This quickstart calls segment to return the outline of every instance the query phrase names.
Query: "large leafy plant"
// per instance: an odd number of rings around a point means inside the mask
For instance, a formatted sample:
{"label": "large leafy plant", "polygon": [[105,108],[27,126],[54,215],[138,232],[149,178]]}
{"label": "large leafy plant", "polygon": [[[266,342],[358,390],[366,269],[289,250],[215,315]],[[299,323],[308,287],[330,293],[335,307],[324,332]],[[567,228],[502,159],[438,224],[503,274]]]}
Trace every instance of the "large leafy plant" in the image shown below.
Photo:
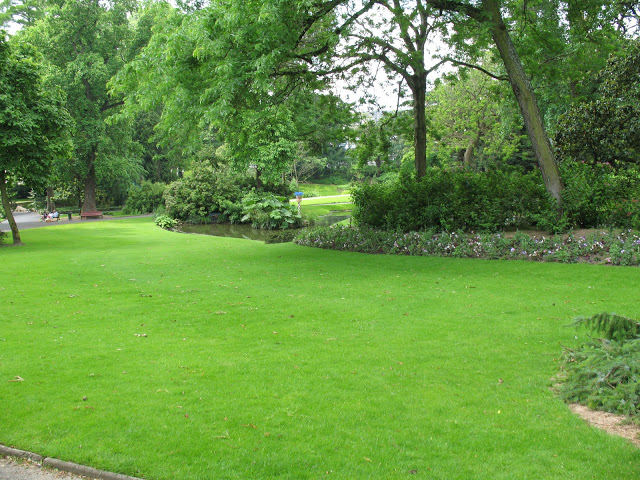
{"label": "large leafy plant", "polygon": [[244,215],[241,222],[250,222],[252,227],[260,229],[285,229],[301,225],[301,217],[290,204],[286,197],[279,197],[270,193],[251,193],[244,197],[242,202]]}

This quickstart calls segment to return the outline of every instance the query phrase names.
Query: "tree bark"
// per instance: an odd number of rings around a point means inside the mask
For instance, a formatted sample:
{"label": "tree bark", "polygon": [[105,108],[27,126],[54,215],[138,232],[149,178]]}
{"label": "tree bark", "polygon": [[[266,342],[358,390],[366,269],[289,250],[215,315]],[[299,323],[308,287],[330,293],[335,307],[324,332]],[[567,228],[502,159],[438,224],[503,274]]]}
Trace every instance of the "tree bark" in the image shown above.
{"label": "tree bark", "polygon": [[480,139],[480,131],[478,131],[477,135],[476,135],[469,139],[469,142],[465,151],[464,150],[463,162],[466,169],[471,169],[472,165],[473,156],[475,148],[478,143]]}
{"label": "tree bark", "polygon": [[96,200],[96,176],[95,167],[96,153],[94,148],[89,155],[89,162],[87,175],[85,179],[84,200],[83,199],[82,211],[84,212],[97,211]]}
{"label": "tree bark", "polygon": [[53,199],[54,193],[54,191],[52,187],[47,187],[46,190],[46,199],[47,207],[46,207],[48,212],[51,212],[55,210],[55,203]]}
{"label": "tree bark", "polygon": [[500,7],[497,0],[483,0],[482,4],[486,13],[490,14],[492,37],[501,56],[513,90],[520,108],[528,135],[533,146],[534,154],[542,174],[546,190],[557,202],[560,214],[562,210],[562,192],[564,188],[555,156],[545,129],[535,95],[529,80],[526,75],[500,12]]}
{"label": "tree bark", "polygon": [[258,190],[262,190],[263,186],[263,182],[261,178],[261,172],[260,168],[256,166],[256,189]]}
{"label": "tree bark", "polygon": [[426,86],[427,74],[423,72],[412,77],[409,86],[412,90],[413,102],[414,130],[415,169],[419,178],[424,177],[426,173],[427,162],[426,157]]}
{"label": "tree bark", "polygon": [[6,177],[6,173],[4,170],[0,170],[0,195],[2,199],[2,204],[8,221],[12,232],[14,246],[20,246],[24,244],[21,240],[19,230],[16,223],[11,211],[11,207],[8,196],[7,192]]}

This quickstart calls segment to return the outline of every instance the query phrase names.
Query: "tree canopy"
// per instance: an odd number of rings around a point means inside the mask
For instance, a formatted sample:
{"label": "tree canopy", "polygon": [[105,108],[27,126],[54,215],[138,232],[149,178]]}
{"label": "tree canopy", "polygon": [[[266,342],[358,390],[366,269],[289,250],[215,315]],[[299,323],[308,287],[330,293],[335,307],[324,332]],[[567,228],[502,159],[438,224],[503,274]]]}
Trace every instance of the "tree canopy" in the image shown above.
{"label": "tree canopy", "polygon": [[49,178],[53,162],[57,158],[65,158],[69,155],[71,146],[69,135],[71,124],[70,118],[64,107],[64,94],[52,81],[36,52],[27,46],[14,46],[6,40],[4,32],[0,31],[0,190],[3,206],[12,229],[14,244],[21,244],[19,232],[12,215],[7,194],[7,182],[14,180],[28,181],[30,185],[45,185]]}

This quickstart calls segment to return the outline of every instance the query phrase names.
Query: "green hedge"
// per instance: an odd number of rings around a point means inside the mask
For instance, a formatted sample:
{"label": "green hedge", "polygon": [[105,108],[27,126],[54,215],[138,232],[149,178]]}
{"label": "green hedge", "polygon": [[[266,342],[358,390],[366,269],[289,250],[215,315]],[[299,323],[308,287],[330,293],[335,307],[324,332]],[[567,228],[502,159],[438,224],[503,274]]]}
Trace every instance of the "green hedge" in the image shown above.
{"label": "green hedge", "polygon": [[438,231],[464,230],[469,231],[498,231],[507,228],[523,228],[537,223],[540,218],[548,219],[554,216],[553,202],[549,200],[540,176],[537,172],[528,175],[495,171],[481,173],[459,170],[451,171],[433,168],[422,179],[408,174],[401,174],[397,180],[384,183],[359,185],[351,191],[354,205],[353,218],[356,223],[374,228],[407,232],[431,229]]}

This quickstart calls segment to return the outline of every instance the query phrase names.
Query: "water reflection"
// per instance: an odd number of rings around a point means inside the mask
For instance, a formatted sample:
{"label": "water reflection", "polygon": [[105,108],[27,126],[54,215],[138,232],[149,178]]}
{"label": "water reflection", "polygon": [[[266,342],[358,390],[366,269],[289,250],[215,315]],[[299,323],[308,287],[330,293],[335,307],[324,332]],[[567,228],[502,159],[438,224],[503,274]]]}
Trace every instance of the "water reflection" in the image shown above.
{"label": "water reflection", "polygon": [[225,237],[242,238],[251,240],[268,241],[274,235],[274,231],[254,229],[250,225],[244,224],[240,225],[222,224],[183,224],[177,229],[184,233],[198,234]]}
{"label": "water reflection", "polygon": [[[184,233],[195,234],[218,236],[223,237],[242,238],[250,240],[255,240],[267,242],[281,230],[274,230],[276,231],[255,229],[247,224],[236,225],[226,224],[190,224],[186,223],[179,226],[178,230]],[[317,225],[324,226],[329,226],[349,218],[349,216],[341,215],[329,216],[321,217]]]}

